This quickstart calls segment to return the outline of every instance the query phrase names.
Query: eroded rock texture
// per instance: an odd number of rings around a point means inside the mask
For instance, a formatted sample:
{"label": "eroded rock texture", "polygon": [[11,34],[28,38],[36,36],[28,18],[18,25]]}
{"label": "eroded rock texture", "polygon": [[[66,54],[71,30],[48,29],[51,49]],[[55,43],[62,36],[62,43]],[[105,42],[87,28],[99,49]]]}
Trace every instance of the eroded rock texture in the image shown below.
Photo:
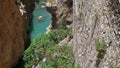
{"label": "eroded rock texture", "polygon": [[[83,68],[120,68],[120,2],[117,0],[75,0],[73,1],[74,7],[73,5],[74,13],[74,19],[73,17],[74,23],[74,28],[73,26],[74,32],[74,48],[76,60],[76,64],[83,66],[81,67]],[[96,46],[100,46],[101,49],[98,50]],[[103,40],[102,42],[99,40]],[[104,46],[101,46],[102,45]]]}
{"label": "eroded rock texture", "polygon": [[57,5],[58,6],[52,7],[47,7],[47,10],[51,13],[52,17],[52,26],[53,28],[57,28],[57,24],[62,23],[62,25],[70,25],[73,21],[73,11],[72,7],[73,5],[73,1],[71,0],[58,0]]}

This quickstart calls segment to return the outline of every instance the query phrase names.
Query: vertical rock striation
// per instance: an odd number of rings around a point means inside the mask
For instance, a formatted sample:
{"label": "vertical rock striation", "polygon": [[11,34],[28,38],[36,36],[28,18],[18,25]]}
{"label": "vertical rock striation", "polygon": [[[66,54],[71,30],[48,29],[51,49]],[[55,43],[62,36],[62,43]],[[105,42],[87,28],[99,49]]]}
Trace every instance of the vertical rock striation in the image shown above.
{"label": "vertical rock striation", "polygon": [[28,23],[31,18],[29,17],[32,17],[30,13],[31,13],[34,8],[32,8],[34,4],[34,2],[33,2],[34,0],[23,0],[25,1],[20,0],[24,3],[22,4],[25,4],[25,9],[27,12],[27,14],[25,14],[22,16],[21,16],[18,5],[17,5],[15,1],[17,0],[0,0],[0,68],[13,68],[17,63],[19,59],[22,55],[24,50],[24,45],[27,43],[25,43],[27,40],[26,41],[27,35],[26,33],[28,29]]}
{"label": "vertical rock striation", "polygon": [[[74,30],[74,48],[76,60],[76,64],[82,66],[82,68],[119,68],[120,66],[120,18],[120,1],[118,0],[74,0],[73,3],[74,16],[73,20],[74,24],[73,28]],[[103,41],[100,41],[101,40]]]}
{"label": "vertical rock striation", "polygon": [[23,25],[24,23],[22,17],[21,18],[20,13],[16,5],[15,4],[15,0],[0,0],[0,68],[12,68],[16,63],[18,59],[22,56],[24,49],[24,33],[23,29],[24,31]]}

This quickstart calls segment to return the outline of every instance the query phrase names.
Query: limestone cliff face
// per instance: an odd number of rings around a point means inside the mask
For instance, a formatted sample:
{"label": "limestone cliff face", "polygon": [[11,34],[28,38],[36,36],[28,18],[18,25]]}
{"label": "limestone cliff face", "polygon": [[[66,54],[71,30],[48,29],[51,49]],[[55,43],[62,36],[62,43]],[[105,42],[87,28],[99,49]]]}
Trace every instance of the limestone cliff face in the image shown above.
{"label": "limestone cliff face", "polygon": [[[15,66],[18,61],[18,59],[22,56],[24,49],[25,39],[27,28],[26,30],[27,25],[27,21],[28,23],[27,19],[24,19],[29,15],[27,14],[26,16],[26,14],[22,16],[21,15],[19,11],[18,7],[15,2],[15,0],[0,0],[0,68],[13,68],[13,66]],[[29,6],[30,2],[32,0],[27,1],[29,0],[24,0],[26,5],[26,2],[27,3],[29,3],[29,4],[25,6],[29,7],[27,6],[31,7]]]}
{"label": "limestone cliff face", "polygon": [[[73,3],[74,4],[73,8],[74,12],[74,16],[73,20],[74,24],[73,28],[74,30],[74,48],[76,59],[76,64],[78,64],[82,66],[82,68],[119,68],[120,66],[120,18],[120,1],[118,0],[74,0]],[[104,41],[101,41],[102,40]],[[102,49],[99,49],[100,48]]]}

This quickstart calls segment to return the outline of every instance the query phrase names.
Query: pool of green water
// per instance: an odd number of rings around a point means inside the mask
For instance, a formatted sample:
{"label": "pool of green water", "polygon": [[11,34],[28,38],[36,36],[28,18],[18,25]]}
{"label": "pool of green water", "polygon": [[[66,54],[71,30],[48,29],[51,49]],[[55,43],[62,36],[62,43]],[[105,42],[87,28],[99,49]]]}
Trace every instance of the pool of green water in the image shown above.
{"label": "pool of green water", "polygon": [[[46,32],[46,28],[50,25],[51,21],[51,15],[45,8],[41,8],[41,6],[44,1],[45,0],[40,0],[39,4],[36,6],[33,12],[33,17],[32,21],[30,25],[31,31],[30,29],[31,33],[30,31],[30,37],[31,41],[34,41],[36,37],[38,37],[40,35],[45,33]],[[39,16],[43,16],[43,20],[39,21],[41,20],[38,20],[38,18]]]}

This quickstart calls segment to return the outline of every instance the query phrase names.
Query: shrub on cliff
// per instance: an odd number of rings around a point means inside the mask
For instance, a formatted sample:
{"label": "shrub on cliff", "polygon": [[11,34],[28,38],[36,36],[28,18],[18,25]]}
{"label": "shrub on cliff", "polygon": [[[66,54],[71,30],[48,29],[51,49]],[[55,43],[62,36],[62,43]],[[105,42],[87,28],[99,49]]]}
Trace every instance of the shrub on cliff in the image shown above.
{"label": "shrub on cliff", "polygon": [[37,38],[36,39],[25,52],[24,57],[25,64],[25,68],[30,68],[34,65],[38,65],[38,64],[43,68],[74,68],[74,57],[73,52],[71,47],[65,46],[67,45],[61,46],[57,45],[59,42],[69,35],[70,37],[71,33],[71,30],[69,29],[60,29],[58,30],[53,30],[47,34],[42,35]]}

